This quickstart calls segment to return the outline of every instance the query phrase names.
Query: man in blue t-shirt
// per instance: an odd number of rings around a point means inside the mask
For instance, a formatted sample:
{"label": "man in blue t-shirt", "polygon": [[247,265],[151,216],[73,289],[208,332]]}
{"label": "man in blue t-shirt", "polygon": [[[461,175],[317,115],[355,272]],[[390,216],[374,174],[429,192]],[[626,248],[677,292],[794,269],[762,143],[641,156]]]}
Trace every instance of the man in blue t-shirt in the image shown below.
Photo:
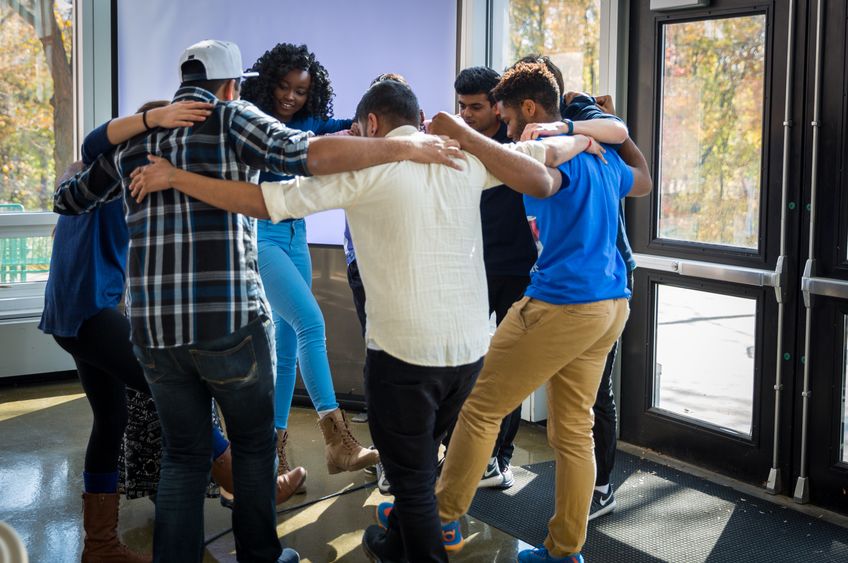
{"label": "man in blue t-shirt", "polygon": [[[593,410],[595,417],[593,432],[595,446],[596,474],[595,487],[589,516],[589,520],[611,513],[615,509],[616,501],[610,478],[614,465],[617,446],[617,413],[613,388],[612,373],[618,347],[616,342],[608,354],[604,370]],[[562,98],[560,109],[561,116],[564,121],[559,123],[560,128],[548,127],[546,131],[539,131],[540,136],[552,130],[566,132],[570,130],[580,132],[591,122],[605,120],[621,122],[615,115],[610,95],[596,98],[581,92],[568,92]],[[628,286],[632,291],[632,274],[637,266],[627,237],[623,201],[619,207],[619,226],[616,245],[628,269]],[[647,162],[633,140],[628,137],[623,143],[611,145],[627,165],[647,168]],[[529,55],[520,60],[524,62],[543,62],[554,77],[562,93],[564,86],[561,71],[549,57],[541,55]],[[652,185],[647,184],[642,190],[631,190],[627,197],[641,197],[650,193]]]}
{"label": "man in blue t-shirt", "polygon": [[[556,456],[556,506],[544,547],[520,552],[518,561],[580,562],[595,477],[592,434],[592,410],[608,352],[620,335],[628,315],[627,268],[616,246],[619,201],[633,189],[640,193],[651,181],[646,167],[633,168],[625,164],[613,149],[606,153],[607,163],[584,153],[550,171],[555,189],[538,197],[524,197],[525,212],[536,217],[542,249],[523,299],[514,305],[496,331],[477,384],[463,406],[437,490],[440,516],[444,525],[466,513],[476,489],[476,477],[486,464],[502,419],[543,383],[547,386],[549,410],[548,437]],[[543,63],[521,63],[507,71],[493,93],[510,138],[519,139],[527,123],[558,121],[560,93],[555,80]],[[464,147],[474,131],[450,132]],[[579,141],[590,147],[594,140],[582,136]]]}

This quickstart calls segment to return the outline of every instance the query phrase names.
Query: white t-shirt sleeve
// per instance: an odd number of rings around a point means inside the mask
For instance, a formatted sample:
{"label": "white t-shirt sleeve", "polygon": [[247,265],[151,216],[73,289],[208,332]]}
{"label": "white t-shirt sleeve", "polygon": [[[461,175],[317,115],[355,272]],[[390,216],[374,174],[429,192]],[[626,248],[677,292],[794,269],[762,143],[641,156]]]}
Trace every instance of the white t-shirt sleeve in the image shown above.
{"label": "white t-shirt sleeve", "polygon": [[273,223],[292,218],[301,218],[322,211],[333,209],[343,209],[355,203],[367,184],[363,171],[308,177],[296,177],[290,180],[275,182],[261,182],[261,188],[266,207]]}

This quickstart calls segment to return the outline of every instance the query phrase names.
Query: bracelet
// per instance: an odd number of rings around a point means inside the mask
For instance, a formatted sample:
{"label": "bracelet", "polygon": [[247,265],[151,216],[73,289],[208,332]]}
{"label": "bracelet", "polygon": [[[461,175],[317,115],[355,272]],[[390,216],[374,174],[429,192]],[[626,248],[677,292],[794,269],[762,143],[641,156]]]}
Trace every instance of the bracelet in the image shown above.
{"label": "bracelet", "polygon": [[565,123],[568,127],[568,131],[567,131],[566,135],[572,135],[574,130],[574,124],[572,120],[566,118]]}
{"label": "bracelet", "polygon": [[588,137],[589,142],[587,146],[584,150],[585,151],[587,151],[592,147],[593,141],[592,137]]}
{"label": "bracelet", "polygon": [[151,130],[151,128],[147,122],[146,115],[147,117],[148,110],[144,110],[142,113],[142,120],[146,131],[147,131]]}

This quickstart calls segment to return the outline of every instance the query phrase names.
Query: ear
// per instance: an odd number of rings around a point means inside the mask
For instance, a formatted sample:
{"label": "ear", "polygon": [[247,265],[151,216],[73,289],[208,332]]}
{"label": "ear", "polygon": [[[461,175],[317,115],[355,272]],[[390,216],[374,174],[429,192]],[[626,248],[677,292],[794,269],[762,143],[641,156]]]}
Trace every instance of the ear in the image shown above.
{"label": "ear", "polygon": [[226,101],[231,101],[237,99],[236,81],[235,79],[231,79],[224,84],[220,93],[219,99]]}
{"label": "ear", "polygon": [[367,125],[368,137],[373,137],[377,136],[377,132],[379,129],[379,120],[375,113],[369,113],[367,117]]}
{"label": "ear", "polygon": [[534,118],[536,114],[537,109],[537,105],[532,99],[526,99],[522,101],[521,108],[522,112],[526,117],[530,118]]}

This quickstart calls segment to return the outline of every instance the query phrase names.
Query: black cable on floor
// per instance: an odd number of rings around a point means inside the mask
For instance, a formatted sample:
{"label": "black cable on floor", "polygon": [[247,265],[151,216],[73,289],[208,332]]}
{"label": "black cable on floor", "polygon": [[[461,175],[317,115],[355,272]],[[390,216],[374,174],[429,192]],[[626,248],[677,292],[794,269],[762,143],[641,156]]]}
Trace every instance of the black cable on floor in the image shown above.
{"label": "black cable on floor", "polygon": [[[317,499],[279,510],[275,513],[279,516],[291,512],[305,508],[326,500],[338,497],[372,487],[376,486],[377,481],[372,481],[352,488],[339,491]],[[232,527],[219,533],[204,541],[204,547],[232,532]]]}

